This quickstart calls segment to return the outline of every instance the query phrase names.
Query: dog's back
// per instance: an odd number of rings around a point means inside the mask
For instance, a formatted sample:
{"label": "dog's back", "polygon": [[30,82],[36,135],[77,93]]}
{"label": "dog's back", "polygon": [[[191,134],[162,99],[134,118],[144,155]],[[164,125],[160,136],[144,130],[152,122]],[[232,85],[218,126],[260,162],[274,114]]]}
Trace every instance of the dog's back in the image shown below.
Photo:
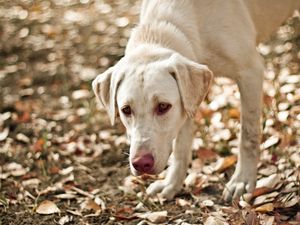
{"label": "dog's back", "polygon": [[292,15],[293,11],[300,8],[300,0],[284,0],[286,1],[278,0],[243,0],[248,10],[257,32],[257,42],[263,41],[269,38],[272,33],[289,17]]}

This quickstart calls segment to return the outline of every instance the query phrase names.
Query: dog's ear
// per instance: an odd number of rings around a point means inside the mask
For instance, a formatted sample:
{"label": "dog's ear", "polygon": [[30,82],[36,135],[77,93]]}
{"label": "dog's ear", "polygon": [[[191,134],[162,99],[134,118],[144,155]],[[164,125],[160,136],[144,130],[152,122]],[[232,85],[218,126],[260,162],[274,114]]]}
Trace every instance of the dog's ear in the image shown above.
{"label": "dog's ear", "polygon": [[189,117],[193,117],[195,115],[196,111],[200,104],[204,99],[209,89],[213,77],[213,73],[209,70],[207,66],[199,64],[188,59],[184,57],[177,53],[174,53],[169,59],[170,64],[168,68],[171,75],[176,79],[184,108],[186,112]]}
{"label": "dog's ear", "polygon": [[105,73],[100,74],[96,77],[92,83],[93,90],[96,96],[100,103],[106,110],[109,116],[112,125],[114,125],[117,114],[116,94],[117,90],[117,89],[121,81],[121,75],[117,73],[114,73],[114,67],[111,67],[104,72]]}

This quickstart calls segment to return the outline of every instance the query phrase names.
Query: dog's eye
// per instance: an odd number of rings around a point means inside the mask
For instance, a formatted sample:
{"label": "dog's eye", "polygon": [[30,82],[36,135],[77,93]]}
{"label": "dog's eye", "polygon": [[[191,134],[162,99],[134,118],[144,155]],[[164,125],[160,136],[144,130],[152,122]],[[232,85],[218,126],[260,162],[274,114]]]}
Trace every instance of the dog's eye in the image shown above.
{"label": "dog's eye", "polygon": [[172,105],[167,103],[160,103],[157,105],[156,112],[158,115],[162,115],[166,113],[170,109]]}
{"label": "dog's eye", "polygon": [[132,114],[132,111],[130,106],[125,106],[120,110],[122,111],[124,115],[129,116]]}

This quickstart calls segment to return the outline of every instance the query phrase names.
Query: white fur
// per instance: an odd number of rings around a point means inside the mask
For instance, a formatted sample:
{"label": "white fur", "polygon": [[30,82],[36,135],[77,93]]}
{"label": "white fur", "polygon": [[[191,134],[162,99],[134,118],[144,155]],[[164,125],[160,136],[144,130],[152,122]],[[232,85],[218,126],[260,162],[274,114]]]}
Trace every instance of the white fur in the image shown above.
{"label": "white fur", "polygon": [[[191,156],[191,146],[193,130],[192,118],[197,108],[207,93],[212,77],[212,72],[217,76],[225,76],[231,78],[237,82],[241,95],[242,114],[241,119],[241,132],[239,158],[234,174],[224,191],[224,198],[228,200],[239,196],[243,193],[254,189],[256,181],[256,168],[260,139],[260,120],[263,73],[264,67],[260,56],[256,51],[256,44],[264,40],[296,9],[300,7],[300,0],[233,0],[229,1],[219,0],[144,0],[141,12],[140,23],[133,31],[128,43],[124,57],[113,67],[97,77],[93,83],[93,88],[98,98],[107,111],[113,124],[118,113],[126,129],[131,142],[130,153],[130,162],[132,173],[137,174],[131,163],[133,158],[141,154],[149,153],[153,154],[155,162],[155,173],[159,173],[165,168],[169,155],[173,152],[172,162],[168,170],[165,180],[153,183],[146,191],[150,194],[160,193],[170,200],[181,188]],[[165,102],[172,105],[171,109],[163,116],[155,115],[154,110],[159,102]],[[129,117],[124,116],[121,109],[124,105],[129,105],[134,113]]]}

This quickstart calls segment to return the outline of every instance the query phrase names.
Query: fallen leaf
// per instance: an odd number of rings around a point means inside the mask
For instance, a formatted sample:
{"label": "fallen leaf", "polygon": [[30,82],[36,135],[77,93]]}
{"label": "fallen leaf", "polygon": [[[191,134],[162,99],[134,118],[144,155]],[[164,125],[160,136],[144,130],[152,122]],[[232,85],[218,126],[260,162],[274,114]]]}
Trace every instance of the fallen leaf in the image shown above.
{"label": "fallen leaf", "polygon": [[43,138],[41,138],[37,140],[34,144],[33,148],[35,152],[40,152],[44,149],[45,141]]}
{"label": "fallen leaf", "polygon": [[272,165],[268,165],[268,166],[259,170],[258,173],[263,175],[265,176],[269,176],[277,172],[278,168],[276,166]]}
{"label": "fallen leaf", "polygon": [[78,197],[79,196],[74,195],[76,194],[68,193],[63,193],[65,194],[61,194],[55,195],[56,198],[61,199],[74,199]]}
{"label": "fallen leaf", "polygon": [[31,179],[30,179],[22,181],[22,185],[25,186],[32,187],[36,187],[42,182],[37,178],[33,178]]}
{"label": "fallen leaf", "polygon": [[65,168],[59,171],[59,174],[62,175],[67,175],[71,173],[72,171],[73,173],[74,167],[72,166]]}
{"label": "fallen leaf", "polygon": [[85,98],[89,98],[91,94],[90,91],[86,90],[77,90],[72,93],[72,98],[76,100],[85,99]]}
{"label": "fallen leaf", "polygon": [[217,157],[217,153],[214,151],[210,149],[205,148],[201,148],[195,153],[197,153],[197,157],[203,161],[207,161],[216,159]]}
{"label": "fallen leaf", "polygon": [[261,145],[263,149],[267,149],[277,144],[278,144],[279,140],[280,140],[279,137],[275,136],[272,136],[268,139]]}
{"label": "fallen leaf", "polygon": [[114,216],[119,219],[122,220],[131,220],[137,218],[139,218],[138,215],[132,213],[134,212],[132,208],[128,207],[124,207],[120,209],[119,209]]}
{"label": "fallen leaf", "polygon": [[275,173],[276,174],[273,174],[267,177],[261,179],[257,181],[256,188],[268,188],[272,189],[279,183],[281,179],[280,175]]}
{"label": "fallen leaf", "polygon": [[222,172],[229,168],[235,164],[237,160],[237,156],[236,155],[233,155],[223,158],[218,159],[214,168],[214,171],[218,172]]}
{"label": "fallen leaf", "polygon": [[8,136],[9,134],[9,128],[4,128],[2,132],[0,132],[0,141],[4,141]]}
{"label": "fallen leaf", "polygon": [[275,221],[275,217],[273,216],[269,216],[265,214],[261,219],[262,224],[267,225],[272,225],[276,223],[274,223]]}
{"label": "fallen leaf", "polygon": [[296,88],[295,84],[294,85],[293,83],[284,85],[280,88],[280,92],[284,94],[286,94],[294,91]]}
{"label": "fallen leaf", "polygon": [[184,199],[181,199],[177,198],[176,201],[176,205],[178,205],[182,207],[188,206],[192,205],[190,204],[192,203]]}
{"label": "fallen leaf", "polygon": [[54,202],[48,200],[44,200],[46,201],[41,202],[39,206],[37,207],[36,212],[39,214],[49,215],[50,214],[59,213],[60,211],[60,210],[56,205]]}
{"label": "fallen leaf", "polygon": [[235,119],[239,119],[240,115],[240,111],[235,108],[233,108],[228,111],[229,117]]}
{"label": "fallen leaf", "polygon": [[66,215],[66,216],[61,217],[58,222],[59,225],[63,225],[72,221],[72,216],[70,216]]}
{"label": "fallen leaf", "polygon": [[282,122],[286,122],[290,113],[289,111],[283,111],[279,112],[277,116],[279,121]]}
{"label": "fallen leaf", "polygon": [[28,138],[26,135],[25,135],[21,133],[18,133],[16,136],[16,140],[17,140],[26,144],[30,142],[29,136]]}
{"label": "fallen leaf", "polygon": [[259,225],[259,220],[257,215],[254,211],[250,211],[246,216],[245,221],[246,219],[246,225]]}
{"label": "fallen leaf", "polygon": [[26,111],[24,112],[17,118],[17,122],[20,123],[27,123],[31,121],[31,116],[30,112]]}
{"label": "fallen leaf", "polygon": [[53,166],[49,168],[48,172],[52,175],[58,174],[60,172],[60,168],[56,166]]}
{"label": "fallen leaf", "polygon": [[194,172],[193,172],[189,174],[188,175],[185,180],[184,182],[187,187],[190,187],[195,186],[197,179],[200,179],[200,177],[198,173]]}
{"label": "fallen leaf", "polygon": [[260,187],[258,188],[257,188],[253,191],[252,196],[254,198],[265,194],[270,192],[271,190],[272,192],[272,189],[267,187]]}
{"label": "fallen leaf", "polygon": [[71,214],[76,216],[80,216],[81,217],[82,216],[81,212],[80,212],[77,210],[66,210],[67,212]]}
{"label": "fallen leaf", "polygon": [[193,160],[192,159],[192,163],[191,168],[192,166],[193,170],[201,171],[202,167],[203,169],[204,164],[203,160],[202,160],[198,158],[197,158]]}
{"label": "fallen leaf", "polygon": [[297,168],[300,167],[300,156],[299,152],[297,152],[293,153],[290,157],[290,160],[294,162],[294,163]]}
{"label": "fallen leaf", "polygon": [[296,221],[299,222],[300,222],[300,212],[297,212],[296,216],[295,217]]}
{"label": "fallen leaf", "polygon": [[137,182],[136,184],[136,180],[137,178],[131,175],[130,175],[126,177],[125,176],[123,186],[119,186],[119,189],[123,191],[126,194],[135,194],[135,191],[134,191],[137,186],[138,188]]}
{"label": "fallen leaf", "polygon": [[72,186],[71,189],[80,194],[89,198],[93,199],[94,197],[95,196],[91,194],[78,188],[74,186]]}
{"label": "fallen leaf", "polygon": [[253,203],[253,205],[257,206],[268,202],[273,202],[273,201],[275,198],[279,193],[277,192],[272,192],[269,194],[267,194],[256,197]]}
{"label": "fallen leaf", "polygon": [[101,210],[101,208],[95,201],[91,199],[88,199],[85,201],[80,205],[82,210],[84,211],[93,210],[95,213],[100,214]]}
{"label": "fallen leaf", "polygon": [[[242,209],[249,208],[250,206],[248,202],[250,201],[239,201],[239,205],[240,205]],[[244,195],[243,196],[244,198]]]}
{"label": "fallen leaf", "polygon": [[269,203],[262,205],[256,208],[255,209],[256,212],[260,212],[262,213],[266,212],[270,212],[274,210],[274,206],[273,203]]}
{"label": "fallen leaf", "polygon": [[200,204],[202,208],[205,207],[210,207],[214,206],[214,202],[211,200],[207,199],[207,200],[202,201]]}
{"label": "fallen leaf", "polygon": [[286,208],[292,207],[299,203],[300,201],[300,197],[298,196],[294,196],[294,197],[284,202],[283,201],[283,206]]}
{"label": "fallen leaf", "polygon": [[138,213],[134,214],[139,218],[148,220],[153,223],[162,223],[166,222],[167,218],[167,216],[168,212],[166,211],[159,211],[157,212]]}
{"label": "fallen leaf", "polygon": [[228,223],[224,220],[213,216],[209,216],[204,223],[204,225],[229,225],[229,223]]}

